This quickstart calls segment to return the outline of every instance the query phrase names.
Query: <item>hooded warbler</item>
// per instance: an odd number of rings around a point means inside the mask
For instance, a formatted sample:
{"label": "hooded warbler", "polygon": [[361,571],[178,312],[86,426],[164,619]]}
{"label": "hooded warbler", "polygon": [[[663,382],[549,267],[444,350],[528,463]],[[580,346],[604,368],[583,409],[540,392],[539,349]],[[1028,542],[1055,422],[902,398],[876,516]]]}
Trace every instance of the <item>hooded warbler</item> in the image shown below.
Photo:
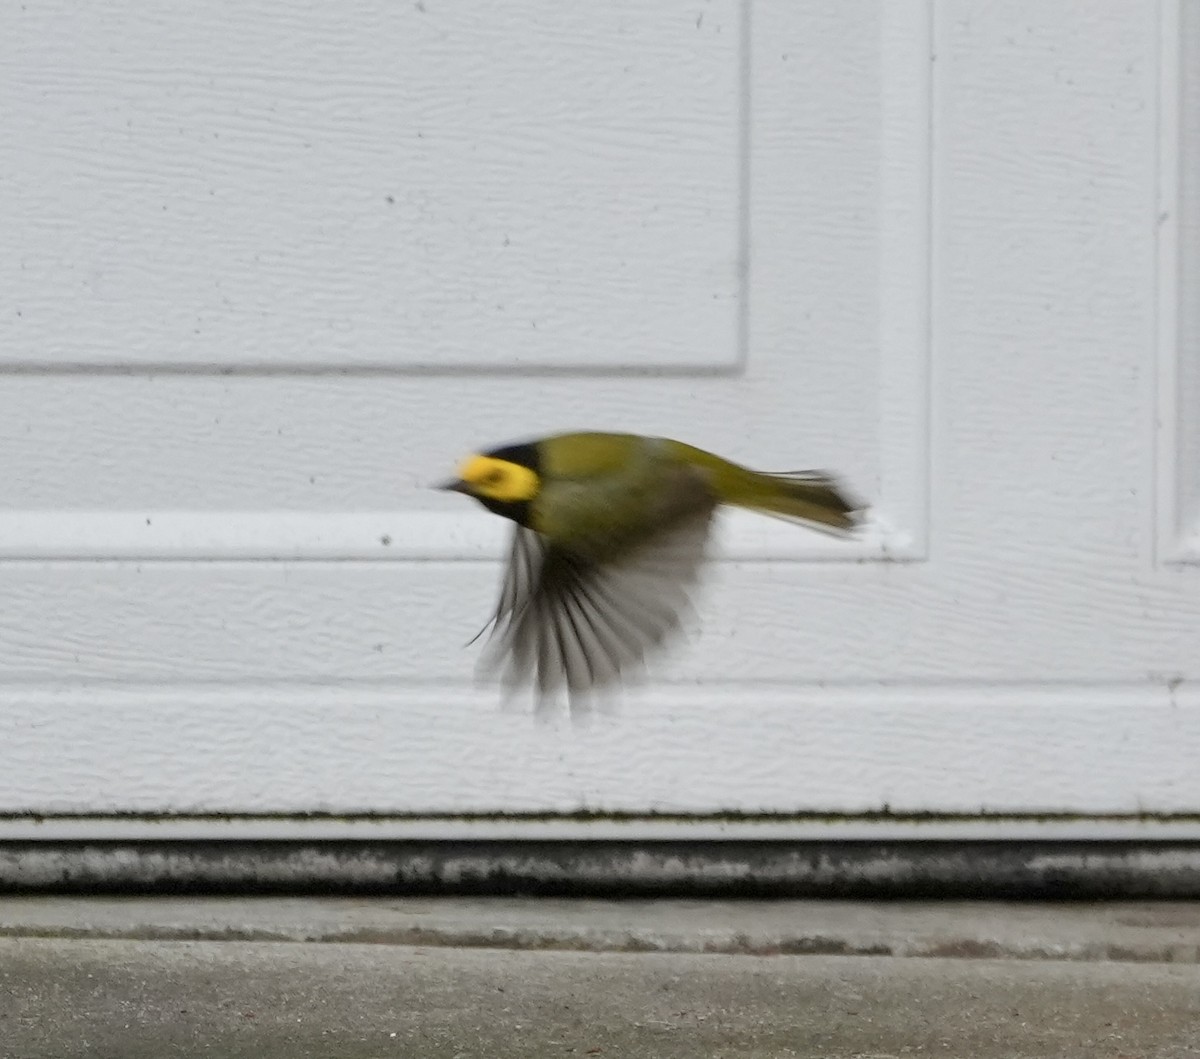
{"label": "hooded warbler", "polygon": [[465,459],[455,479],[440,486],[475,498],[489,510],[516,523],[496,611],[482,632],[490,629],[495,640],[491,660],[509,686],[534,685],[542,697],[566,687],[570,696],[615,684],[622,675],[641,664],[646,653],[678,627],[703,560],[713,513],[722,504],[752,509],[841,536],[852,531],[863,508],[831,476],[815,470],[775,475],[753,471],[679,441],[628,434],[587,432],[562,434],[498,448]]}

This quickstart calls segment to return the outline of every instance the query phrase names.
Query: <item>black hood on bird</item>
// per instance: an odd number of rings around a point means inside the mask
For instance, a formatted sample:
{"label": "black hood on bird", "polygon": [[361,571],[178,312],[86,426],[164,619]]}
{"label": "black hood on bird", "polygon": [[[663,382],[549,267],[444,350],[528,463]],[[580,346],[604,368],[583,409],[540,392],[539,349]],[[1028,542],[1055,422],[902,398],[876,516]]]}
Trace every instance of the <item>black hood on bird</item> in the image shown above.
{"label": "black hood on bird", "polygon": [[488,452],[487,456],[523,466],[531,470],[540,478],[542,473],[540,449],[536,442],[526,442],[511,445]]}

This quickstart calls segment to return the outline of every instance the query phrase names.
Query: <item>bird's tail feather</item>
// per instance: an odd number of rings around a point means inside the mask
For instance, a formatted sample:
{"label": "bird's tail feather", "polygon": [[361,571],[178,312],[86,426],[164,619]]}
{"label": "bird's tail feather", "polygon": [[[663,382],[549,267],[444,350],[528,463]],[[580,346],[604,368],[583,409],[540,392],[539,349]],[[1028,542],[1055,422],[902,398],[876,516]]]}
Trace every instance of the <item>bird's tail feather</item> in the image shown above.
{"label": "bird's tail feather", "polygon": [[825,528],[838,534],[851,532],[859,522],[865,507],[857,498],[848,493],[836,478],[822,471],[800,471],[777,474],[758,473],[759,485],[746,499],[744,505],[760,511],[799,521],[817,528]]}

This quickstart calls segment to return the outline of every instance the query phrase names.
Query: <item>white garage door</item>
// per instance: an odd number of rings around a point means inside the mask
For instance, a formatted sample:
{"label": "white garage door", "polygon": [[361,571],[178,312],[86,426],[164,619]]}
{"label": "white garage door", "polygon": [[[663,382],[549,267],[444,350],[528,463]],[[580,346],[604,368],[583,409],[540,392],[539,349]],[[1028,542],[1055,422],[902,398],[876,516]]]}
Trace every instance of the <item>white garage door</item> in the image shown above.
{"label": "white garage door", "polygon": [[[1144,2],[963,4],[738,0],[347,3],[74,4],[34,1],[6,11],[0,42],[0,291],[0,805],[8,833],[123,833],[183,826],[220,833],[249,820],[263,834],[544,827],[645,834],[689,822],[841,835],[873,827],[1005,834],[1080,819],[1097,834],[1190,828],[1200,819],[1200,583],[1200,269],[1200,5]],[[876,505],[862,540],[844,545],[771,521],[729,517],[694,635],[614,711],[583,725],[500,711],[497,691],[472,685],[475,650],[462,646],[490,613],[506,526],[463,500],[428,490],[468,451],[563,428],[673,435],[765,469],[835,467]]]}

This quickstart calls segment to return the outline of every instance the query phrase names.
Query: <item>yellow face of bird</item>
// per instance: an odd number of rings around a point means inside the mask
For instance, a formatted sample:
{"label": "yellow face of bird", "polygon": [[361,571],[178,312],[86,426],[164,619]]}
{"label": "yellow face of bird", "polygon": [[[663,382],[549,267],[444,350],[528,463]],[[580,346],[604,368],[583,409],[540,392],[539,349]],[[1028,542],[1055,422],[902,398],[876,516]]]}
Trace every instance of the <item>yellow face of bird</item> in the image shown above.
{"label": "yellow face of bird", "polygon": [[458,475],[462,490],[482,500],[489,500],[504,504],[517,504],[532,500],[539,491],[541,484],[538,474],[529,467],[493,456],[485,455],[474,455],[465,460],[459,469]]}

